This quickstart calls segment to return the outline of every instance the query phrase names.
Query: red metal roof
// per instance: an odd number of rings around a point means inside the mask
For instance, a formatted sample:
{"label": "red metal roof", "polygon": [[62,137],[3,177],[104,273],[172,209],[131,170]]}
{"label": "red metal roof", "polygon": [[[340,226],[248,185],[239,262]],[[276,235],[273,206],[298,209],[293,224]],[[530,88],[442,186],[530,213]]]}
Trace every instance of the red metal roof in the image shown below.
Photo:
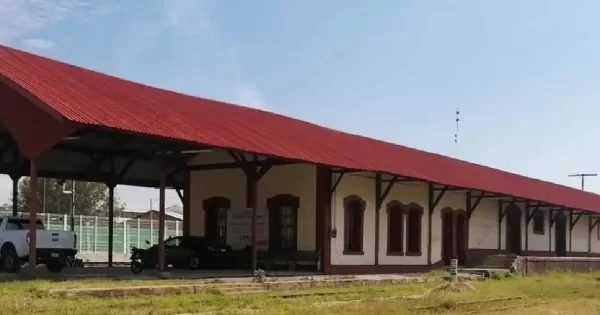
{"label": "red metal roof", "polygon": [[[600,212],[600,196],[568,187],[527,177],[472,163],[327,128],[303,121],[268,112],[185,95],[136,83],[6,47],[0,45],[0,81],[7,83],[47,112],[75,123],[105,127],[216,146],[334,166],[395,174],[437,183],[498,193],[545,202],[570,208]],[[35,148],[27,151],[34,155]]]}

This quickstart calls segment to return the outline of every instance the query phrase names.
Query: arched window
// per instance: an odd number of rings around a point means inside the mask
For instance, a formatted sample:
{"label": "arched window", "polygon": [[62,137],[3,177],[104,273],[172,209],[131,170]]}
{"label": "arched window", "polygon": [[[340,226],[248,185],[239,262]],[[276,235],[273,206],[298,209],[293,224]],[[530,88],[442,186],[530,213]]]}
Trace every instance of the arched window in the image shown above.
{"label": "arched window", "polygon": [[388,247],[387,249],[388,255],[402,255],[404,252],[404,208],[401,202],[393,201],[387,204],[388,228]]}
{"label": "arched window", "polygon": [[534,213],[533,224],[533,233],[541,235],[545,234],[546,219],[545,214],[542,210],[537,210],[535,214]]}
{"label": "arched window", "polygon": [[274,251],[297,251],[297,214],[299,206],[299,197],[294,196],[287,194],[280,194],[282,195],[277,195],[267,200],[267,205],[269,212],[269,250]]}
{"label": "arched window", "polygon": [[407,221],[407,246],[406,255],[413,256],[421,256],[421,236],[422,224],[423,208],[416,204],[411,204],[406,207]]}
{"label": "arched window", "polygon": [[344,254],[351,255],[362,255],[363,253],[364,212],[366,204],[362,198],[352,195],[354,196],[349,196],[344,199],[344,206],[345,212],[344,221]]}
{"label": "arched window", "polygon": [[227,243],[227,211],[230,207],[230,200],[224,197],[217,196],[204,200],[203,205],[205,212],[205,236],[209,239],[222,243]]}

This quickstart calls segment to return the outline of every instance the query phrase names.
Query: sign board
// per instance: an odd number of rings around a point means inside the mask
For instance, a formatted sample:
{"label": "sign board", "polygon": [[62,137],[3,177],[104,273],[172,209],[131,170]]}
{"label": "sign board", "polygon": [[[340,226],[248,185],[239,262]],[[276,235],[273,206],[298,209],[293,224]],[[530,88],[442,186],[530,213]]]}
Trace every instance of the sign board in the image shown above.
{"label": "sign board", "polygon": [[457,280],[458,270],[458,260],[456,259],[451,259],[450,262],[450,274],[455,277],[454,278],[453,280],[455,281]]}
{"label": "sign board", "polygon": [[458,260],[456,259],[451,259],[450,264],[452,270],[456,270],[458,267]]}
{"label": "sign board", "polygon": [[[234,249],[243,249],[244,247],[252,245],[251,230],[252,232],[252,209],[249,208],[245,209],[229,209],[227,212],[227,244],[231,246]],[[268,209],[257,209],[257,225],[256,229],[257,235],[257,249],[265,250],[268,249],[268,233],[269,229],[268,222]]]}

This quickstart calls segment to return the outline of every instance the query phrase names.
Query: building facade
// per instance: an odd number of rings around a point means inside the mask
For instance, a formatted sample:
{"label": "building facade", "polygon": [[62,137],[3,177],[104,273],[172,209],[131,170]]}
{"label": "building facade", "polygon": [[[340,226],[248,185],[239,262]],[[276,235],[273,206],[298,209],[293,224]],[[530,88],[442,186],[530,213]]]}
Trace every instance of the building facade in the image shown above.
{"label": "building facade", "polygon": [[[501,198],[464,190],[447,190],[427,183],[413,180],[393,181],[391,176],[380,178],[381,188],[377,188],[377,176],[371,173],[335,171],[330,168],[306,164],[276,165],[262,177],[257,186],[258,221],[264,220],[267,224],[258,223],[257,234],[263,233],[268,244],[256,248],[271,251],[319,251],[322,256],[321,267],[324,272],[333,274],[411,272],[425,271],[447,265],[450,259],[457,258],[463,266],[483,255],[504,254],[543,256],[591,256],[600,255],[599,227],[595,225],[591,234],[592,216],[569,212],[526,200]],[[227,223],[227,211],[246,208],[246,176],[241,169],[190,171],[189,234],[198,236],[223,237],[224,241],[231,240],[228,230],[237,228]],[[190,162],[191,169],[198,165],[231,162],[231,157],[224,152],[215,151],[200,155]]]}

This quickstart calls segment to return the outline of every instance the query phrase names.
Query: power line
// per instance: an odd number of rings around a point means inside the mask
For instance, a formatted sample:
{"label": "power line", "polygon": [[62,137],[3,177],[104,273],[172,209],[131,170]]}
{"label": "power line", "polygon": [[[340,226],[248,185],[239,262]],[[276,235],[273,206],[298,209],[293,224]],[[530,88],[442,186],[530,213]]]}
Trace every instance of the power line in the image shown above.
{"label": "power line", "polygon": [[586,177],[595,177],[599,175],[596,173],[579,173],[575,174],[567,175],[570,177],[580,177],[581,179],[581,190],[584,190],[585,180]]}

